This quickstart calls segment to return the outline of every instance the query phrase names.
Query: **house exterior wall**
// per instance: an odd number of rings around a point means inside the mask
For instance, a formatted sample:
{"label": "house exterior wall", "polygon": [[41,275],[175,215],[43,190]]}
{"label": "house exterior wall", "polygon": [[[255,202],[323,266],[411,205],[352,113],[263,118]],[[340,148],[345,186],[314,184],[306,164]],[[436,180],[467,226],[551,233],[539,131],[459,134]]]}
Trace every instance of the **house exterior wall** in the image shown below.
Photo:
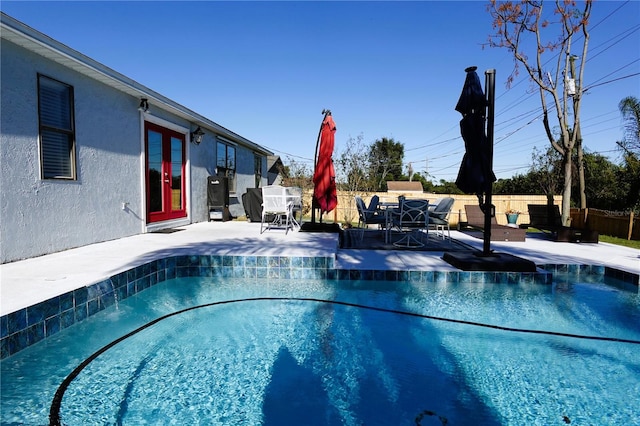
{"label": "house exterior wall", "polygon": [[255,188],[254,160],[255,154],[251,151],[244,149],[240,147],[236,147],[236,192],[230,195],[230,213],[235,217],[244,216],[245,213],[241,197],[245,193],[247,188]]}
{"label": "house exterior wall", "polygon": [[[136,106],[136,100],[2,39],[0,51],[2,67],[1,80],[0,144],[1,178],[0,207],[2,218],[0,222],[0,255],[3,262],[36,256],[96,242],[132,235],[140,232],[143,215],[140,210],[141,191],[140,118]],[[75,102],[76,154],[77,180],[40,180],[40,163],[38,145],[38,95],[37,90],[38,72],[73,86]],[[124,212],[121,207],[122,202],[129,202],[130,211]]]}
{"label": "house exterior wall", "polygon": [[[176,113],[169,107],[151,104],[149,114],[138,112],[139,98],[102,83],[82,73],[48,59],[2,38],[0,49],[0,60],[2,64],[0,106],[0,264],[146,232],[156,229],[208,220],[207,197],[207,176],[215,175],[216,151],[216,135],[212,129],[204,128],[204,140],[198,145],[189,142],[189,132],[195,130],[189,119]],[[143,131],[145,119],[186,134],[187,218],[147,225]],[[73,86],[76,147],[76,180],[44,180],[40,178],[38,110],[38,73]],[[244,215],[240,197],[247,189],[254,187],[254,150],[262,147],[236,146],[237,166],[237,186],[231,209],[234,216]]]}

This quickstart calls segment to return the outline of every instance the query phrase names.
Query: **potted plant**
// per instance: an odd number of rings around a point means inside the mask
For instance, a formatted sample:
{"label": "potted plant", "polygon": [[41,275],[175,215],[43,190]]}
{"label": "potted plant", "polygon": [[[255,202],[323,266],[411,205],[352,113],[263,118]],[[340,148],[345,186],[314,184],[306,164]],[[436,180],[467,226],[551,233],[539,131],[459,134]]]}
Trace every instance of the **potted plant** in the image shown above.
{"label": "potted plant", "polygon": [[518,217],[520,213],[521,212],[515,209],[509,209],[505,212],[507,219],[507,223],[510,224],[514,224],[514,226],[517,222]]}

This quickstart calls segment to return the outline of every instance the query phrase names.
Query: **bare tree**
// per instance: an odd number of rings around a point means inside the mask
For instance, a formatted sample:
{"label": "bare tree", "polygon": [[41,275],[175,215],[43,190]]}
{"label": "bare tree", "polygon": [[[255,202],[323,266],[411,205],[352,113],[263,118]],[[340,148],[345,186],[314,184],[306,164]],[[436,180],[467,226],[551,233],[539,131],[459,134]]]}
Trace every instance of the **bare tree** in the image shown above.
{"label": "bare tree", "polygon": [[350,201],[346,205],[347,207],[343,210],[345,223],[350,223],[353,216],[353,204],[351,201],[355,195],[361,195],[368,190],[369,177],[366,172],[366,168],[368,161],[368,154],[370,150],[370,146],[364,143],[362,133],[355,138],[351,137],[347,140],[345,147],[340,151],[337,159],[335,162],[337,183],[341,189],[346,190],[350,197]]}
{"label": "bare tree", "polygon": [[[562,167],[564,179],[562,190],[562,223],[568,224],[570,209],[573,161],[572,156],[574,149],[578,149],[578,159],[582,158],[582,144],[580,138],[580,110],[583,88],[583,77],[589,38],[588,27],[592,4],[591,0],[583,1],[583,7],[579,9],[575,0],[555,0],[551,21],[544,19],[543,9],[544,0],[497,1],[491,0],[487,8],[493,19],[493,27],[496,33],[489,35],[489,46],[507,48],[514,56],[514,68],[507,80],[507,86],[510,87],[522,66],[539,92],[543,113],[543,125],[550,144],[562,156]],[[581,56],[572,55],[574,36],[579,33],[583,35]],[[549,116],[555,111],[560,136],[554,136]],[[546,54],[556,55],[546,61],[542,61]],[[579,72],[575,76],[575,63]],[[528,56],[527,52],[532,53],[532,58]]]}
{"label": "bare tree", "polygon": [[[312,178],[313,172],[308,165],[301,161],[297,161],[291,157],[287,157],[288,166],[282,165],[279,170],[283,177],[283,185],[288,186],[293,186],[302,188],[304,194],[311,192],[314,188]],[[305,215],[309,213],[311,209],[311,203],[303,203],[303,209],[302,214]]]}

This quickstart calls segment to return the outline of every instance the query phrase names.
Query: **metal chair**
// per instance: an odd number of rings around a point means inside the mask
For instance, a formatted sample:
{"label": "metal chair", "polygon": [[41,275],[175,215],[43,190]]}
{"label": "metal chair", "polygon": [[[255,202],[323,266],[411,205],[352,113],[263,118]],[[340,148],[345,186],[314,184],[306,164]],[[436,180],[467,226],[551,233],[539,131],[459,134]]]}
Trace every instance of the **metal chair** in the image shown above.
{"label": "metal chair", "polygon": [[[287,200],[292,203],[292,222],[294,226],[298,229],[300,229],[302,221],[303,208],[302,199],[302,188],[298,187],[287,187],[285,188],[287,195]],[[296,218],[296,214],[300,215]]]}
{"label": "metal chair", "polygon": [[[293,229],[294,225],[292,220],[293,214],[293,202],[288,199],[286,188],[278,185],[262,186],[262,194],[263,200],[262,204],[261,227],[260,232],[261,234],[272,227],[285,227],[285,234],[288,233],[289,228]],[[270,215],[274,218],[269,219]]]}
{"label": "metal chair", "polygon": [[433,209],[429,211],[429,227],[435,227],[436,234],[440,229],[443,241],[445,238],[444,230],[446,225],[449,241],[451,241],[450,230],[449,222],[448,217],[455,201],[453,197],[444,197],[438,202]]}
{"label": "metal chair", "polygon": [[[391,220],[392,226],[402,232],[405,231],[404,236],[394,243],[394,246],[408,248],[418,248],[424,246],[423,239],[424,234],[426,234],[428,243],[429,205],[428,200],[401,199],[397,211],[393,212]],[[421,235],[419,239],[413,235],[417,232]]]}
{"label": "metal chair", "polygon": [[355,201],[358,213],[359,218],[358,227],[362,226],[360,236],[361,241],[364,235],[364,231],[366,227],[371,224],[376,224],[380,226],[386,223],[385,215],[378,211],[376,207],[378,203],[377,195],[370,203],[370,207],[368,208],[366,207],[364,202],[361,197],[355,195]]}

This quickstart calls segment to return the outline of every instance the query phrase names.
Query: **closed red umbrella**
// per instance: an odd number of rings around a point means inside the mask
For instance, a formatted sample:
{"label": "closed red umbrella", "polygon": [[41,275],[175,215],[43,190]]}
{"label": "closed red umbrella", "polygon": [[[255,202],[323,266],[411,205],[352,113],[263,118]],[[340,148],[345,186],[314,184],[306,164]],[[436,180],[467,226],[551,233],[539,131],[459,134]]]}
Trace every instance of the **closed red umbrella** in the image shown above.
{"label": "closed red umbrella", "polygon": [[317,153],[316,161],[313,179],[314,185],[313,203],[315,208],[320,209],[321,219],[323,213],[333,211],[337,205],[337,193],[335,179],[335,173],[332,158],[334,148],[336,127],[330,111],[323,111],[325,114],[321,127],[319,138],[319,149]]}

